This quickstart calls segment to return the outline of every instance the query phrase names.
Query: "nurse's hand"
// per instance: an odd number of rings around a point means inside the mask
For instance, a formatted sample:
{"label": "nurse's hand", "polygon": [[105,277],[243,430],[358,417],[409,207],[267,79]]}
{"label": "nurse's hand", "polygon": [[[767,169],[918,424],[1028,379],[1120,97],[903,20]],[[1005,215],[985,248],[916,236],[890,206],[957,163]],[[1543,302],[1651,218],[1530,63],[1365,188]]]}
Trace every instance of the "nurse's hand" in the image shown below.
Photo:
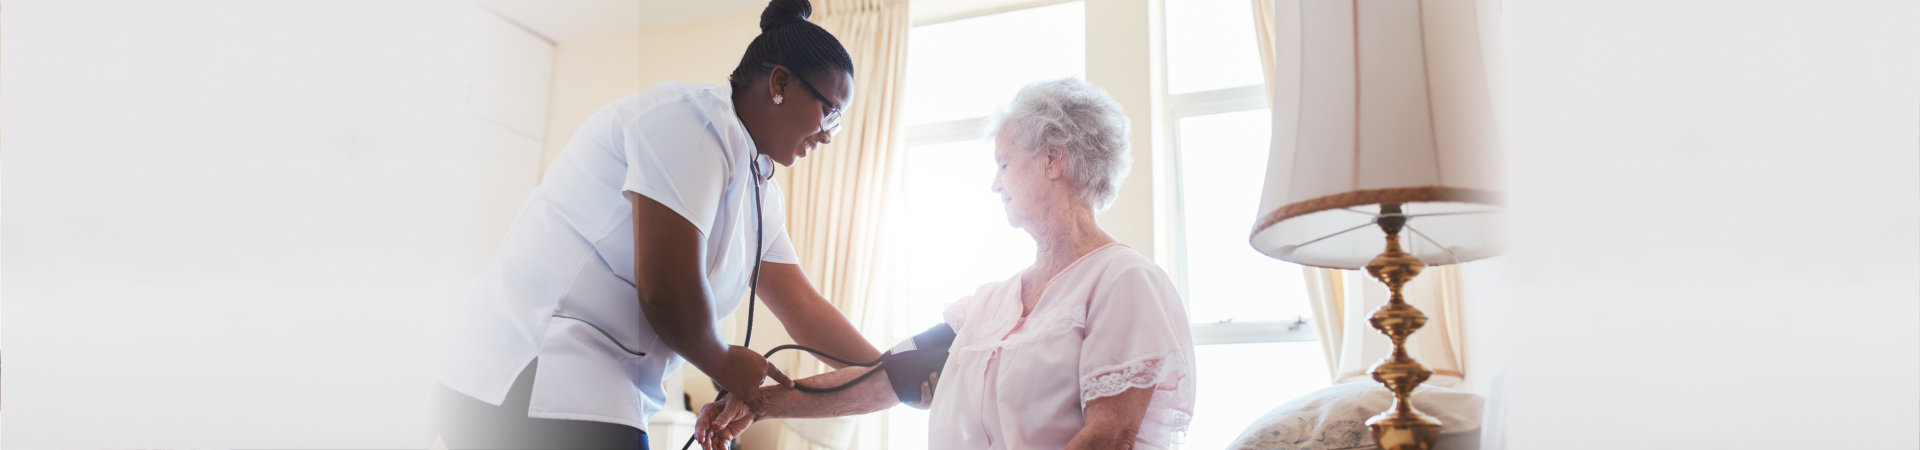
{"label": "nurse's hand", "polygon": [[782,386],[792,386],[792,381],[763,357],[750,349],[739,346],[731,346],[725,357],[723,365],[717,373],[709,374],[730,396],[751,406],[759,406],[760,397],[758,389],[766,378],[771,377]]}

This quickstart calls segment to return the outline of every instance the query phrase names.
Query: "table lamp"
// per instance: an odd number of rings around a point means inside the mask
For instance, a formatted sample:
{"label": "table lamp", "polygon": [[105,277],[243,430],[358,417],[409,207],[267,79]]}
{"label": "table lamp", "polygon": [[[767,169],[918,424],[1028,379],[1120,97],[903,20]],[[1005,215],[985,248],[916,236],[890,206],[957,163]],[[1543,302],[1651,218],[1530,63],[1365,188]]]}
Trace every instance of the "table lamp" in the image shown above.
{"label": "table lamp", "polygon": [[1368,322],[1392,341],[1394,349],[1368,372],[1395,395],[1394,406],[1366,422],[1383,450],[1430,449],[1439,435],[1440,421],[1415,409],[1409,400],[1413,390],[1433,372],[1407,354],[1406,338],[1425,324],[1427,317],[1404,300],[1401,288],[1425,267],[1461,263],[1500,253],[1501,198],[1496,165],[1498,146],[1487,79],[1481,11],[1474,0],[1442,1],[1393,0],[1305,1],[1276,1],[1274,131],[1261,205],[1249,240],[1255,249],[1269,256],[1303,265],[1340,269],[1365,269],[1391,291],[1389,301],[1373,313]]}

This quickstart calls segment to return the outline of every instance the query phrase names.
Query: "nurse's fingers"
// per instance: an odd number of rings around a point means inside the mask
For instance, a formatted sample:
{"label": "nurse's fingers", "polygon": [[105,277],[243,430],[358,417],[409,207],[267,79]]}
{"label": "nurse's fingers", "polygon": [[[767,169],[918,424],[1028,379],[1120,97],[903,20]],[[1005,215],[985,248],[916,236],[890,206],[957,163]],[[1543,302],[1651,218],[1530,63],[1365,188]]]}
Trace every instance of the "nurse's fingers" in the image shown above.
{"label": "nurse's fingers", "polygon": [[786,387],[793,387],[793,381],[772,364],[770,363],[766,365],[767,370],[766,375],[774,379],[779,385]]}

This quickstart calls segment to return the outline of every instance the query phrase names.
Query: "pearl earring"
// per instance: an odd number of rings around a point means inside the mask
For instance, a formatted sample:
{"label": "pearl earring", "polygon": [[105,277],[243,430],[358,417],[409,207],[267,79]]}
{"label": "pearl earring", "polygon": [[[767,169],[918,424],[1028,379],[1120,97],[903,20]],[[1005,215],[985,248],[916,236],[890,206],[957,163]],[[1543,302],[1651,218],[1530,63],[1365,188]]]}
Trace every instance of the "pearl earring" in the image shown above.
{"label": "pearl earring", "polygon": [[783,103],[783,96],[779,95],[777,95],[772,98],[774,104],[779,105]]}

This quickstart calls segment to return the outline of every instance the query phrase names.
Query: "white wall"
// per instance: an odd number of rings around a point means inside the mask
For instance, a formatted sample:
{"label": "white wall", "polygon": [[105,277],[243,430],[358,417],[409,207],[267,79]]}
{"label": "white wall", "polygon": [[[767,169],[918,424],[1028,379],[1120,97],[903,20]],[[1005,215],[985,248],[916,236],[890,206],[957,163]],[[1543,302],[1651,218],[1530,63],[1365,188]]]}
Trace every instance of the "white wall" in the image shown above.
{"label": "white wall", "polygon": [[[1159,0],[1086,0],[1087,82],[1107,91],[1125,110],[1131,122],[1130,144],[1133,162],[1113,204],[1097,218],[1102,228],[1114,237],[1150,258],[1165,254],[1167,228],[1162,210],[1168,198],[1167,176],[1162,173],[1172,166],[1161,161],[1160,131],[1164,118],[1164,78],[1157,68],[1163,64],[1164,52],[1160,32],[1163,22]],[[1161,257],[1162,264],[1171,260]]]}
{"label": "white wall", "polygon": [[463,1],[54,1],[10,0],[0,21],[0,145],[4,145],[4,290],[5,303],[7,448],[211,447],[424,447],[434,319],[464,289],[536,180],[551,46]]}
{"label": "white wall", "polygon": [[1506,6],[1506,79],[1503,106],[1511,205],[1509,255],[1466,266],[1470,377],[1483,388],[1503,393],[1505,449],[1819,448],[1910,449],[1919,446],[1920,396],[1920,196],[1920,72],[1914,2],[1582,2],[1508,1]]}
{"label": "white wall", "polygon": [[543,168],[567,144],[575,130],[594,112],[612,101],[665,81],[675,81],[716,84],[723,83],[738,62],[747,45],[758,33],[759,8],[743,10],[678,24],[647,28],[634,32],[603,38],[561,43],[556,50],[548,128],[553,131],[544,141]]}

